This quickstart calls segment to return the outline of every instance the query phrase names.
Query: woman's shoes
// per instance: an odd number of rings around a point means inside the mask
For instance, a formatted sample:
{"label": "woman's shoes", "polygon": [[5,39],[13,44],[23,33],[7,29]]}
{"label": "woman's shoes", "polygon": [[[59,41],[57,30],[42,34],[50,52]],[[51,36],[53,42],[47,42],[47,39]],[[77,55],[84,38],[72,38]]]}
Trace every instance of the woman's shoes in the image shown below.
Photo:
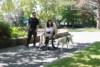
{"label": "woman's shoes", "polygon": [[41,48],[39,49],[42,49],[46,46],[43,45],[39,47]]}

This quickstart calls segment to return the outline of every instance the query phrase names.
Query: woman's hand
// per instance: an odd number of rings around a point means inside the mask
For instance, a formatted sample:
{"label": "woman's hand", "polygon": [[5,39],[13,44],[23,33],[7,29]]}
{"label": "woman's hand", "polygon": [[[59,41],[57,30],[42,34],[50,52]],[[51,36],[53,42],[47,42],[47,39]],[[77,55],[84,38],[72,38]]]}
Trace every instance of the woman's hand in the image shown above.
{"label": "woman's hand", "polygon": [[49,33],[52,35],[50,36],[53,36],[53,32]]}
{"label": "woman's hand", "polygon": [[39,31],[37,30],[36,28],[35,32]]}

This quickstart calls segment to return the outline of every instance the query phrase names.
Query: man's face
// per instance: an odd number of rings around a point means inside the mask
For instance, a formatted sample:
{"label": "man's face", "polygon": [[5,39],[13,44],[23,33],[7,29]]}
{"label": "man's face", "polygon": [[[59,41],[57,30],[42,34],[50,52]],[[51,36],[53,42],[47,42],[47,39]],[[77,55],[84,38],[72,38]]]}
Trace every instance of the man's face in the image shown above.
{"label": "man's face", "polygon": [[32,16],[34,19],[36,17],[36,13],[33,13]]}

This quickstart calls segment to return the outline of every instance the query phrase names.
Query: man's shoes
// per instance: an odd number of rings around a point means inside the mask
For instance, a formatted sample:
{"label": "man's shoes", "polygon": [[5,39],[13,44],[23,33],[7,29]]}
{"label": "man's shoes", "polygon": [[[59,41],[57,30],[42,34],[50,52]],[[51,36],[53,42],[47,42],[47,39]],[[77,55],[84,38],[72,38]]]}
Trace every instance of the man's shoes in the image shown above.
{"label": "man's shoes", "polygon": [[53,49],[57,49],[57,47],[53,47]]}
{"label": "man's shoes", "polygon": [[37,46],[33,44],[33,47],[35,47]]}
{"label": "man's shoes", "polygon": [[45,46],[43,45],[39,47],[41,48],[39,49],[44,49]]}

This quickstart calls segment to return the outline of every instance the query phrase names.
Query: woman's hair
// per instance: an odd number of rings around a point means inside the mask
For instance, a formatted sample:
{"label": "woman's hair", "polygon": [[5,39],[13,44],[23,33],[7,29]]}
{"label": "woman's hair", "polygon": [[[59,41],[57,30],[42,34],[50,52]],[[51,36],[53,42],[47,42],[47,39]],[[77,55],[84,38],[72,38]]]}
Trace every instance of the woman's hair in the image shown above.
{"label": "woman's hair", "polygon": [[[53,27],[53,23],[52,20],[48,20],[47,23],[47,27]],[[51,25],[49,25],[49,22],[51,22]]]}

